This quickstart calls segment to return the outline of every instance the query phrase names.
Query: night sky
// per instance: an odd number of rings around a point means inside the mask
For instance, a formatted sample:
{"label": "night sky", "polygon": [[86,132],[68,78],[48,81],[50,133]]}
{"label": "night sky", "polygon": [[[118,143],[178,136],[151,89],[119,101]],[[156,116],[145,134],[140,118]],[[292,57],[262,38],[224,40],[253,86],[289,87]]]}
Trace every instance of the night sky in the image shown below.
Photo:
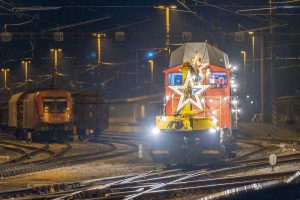
{"label": "night sky", "polygon": [[[101,41],[100,87],[107,98],[142,95],[150,92],[150,73],[146,55],[149,50],[165,48],[165,11],[154,7],[160,5],[177,5],[177,9],[170,12],[171,48],[173,49],[184,42],[182,38],[182,32],[192,32],[191,42],[200,42],[205,41],[216,46],[228,54],[231,64],[240,66],[238,73],[242,74],[242,67],[243,59],[240,51],[244,49],[247,53],[247,81],[252,88],[259,88],[261,43],[260,44],[261,34],[264,41],[264,57],[265,81],[266,91],[270,86],[270,38],[269,29],[270,19],[268,5],[268,1],[254,0],[230,0],[218,1],[214,0],[198,1],[188,0],[184,1],[106,0],[65,0],[37,1],[5,0],[0,2],[0,24],[3,33],[6,23],[6,31],[14,33],[11,42],[0,42],[0,66],[10,67],[9,78],[9,86],[12,92],[22,91],[25,87],[18,87],[17,83],[24,82],[24,68],[21,64],[21,59],[30,58],[29,78],[35,81],[30,85],[33,90],[36,85],[37,75],[48,75],[53,69],[53,56],[50,52],[50,48],[61,48],[62,52],[59,56],[58,71],[65,75],[59,77],[57,87],[73,90],[77,71],[78,89],[97,87],[96,69],[89,69],[97,64],[97,40],[90,35],[96,32],[107,34]],[[299,58],[300,34],[299,19],[300,1],[282,1],[273,3],[272,15],[273,27],[273,61],[275,72],[277,96],[290,95],[300,94],[299,78],[300,74]],[[163,71],[168,64],[168,55],[165,51],[155,50],[153,59],[155,64],[154,77],[155,86],[152,92],[163,92]],[[252,53],[251,38],[247,31],[255,31],[255,70],[254,79],[251,78],[252,62]],[[55,42],[52,37],[52,33],[57,29],[64,33],[64,42]],[[121,31],[125,33],[125,41],[115,41],[115,31]],[[235,33],[239,31],[244,31],[244,41],[235,41]],[[51,81],[47,80],[39,85],[44,88],[49,87]],[[258,97],[260,92],[246,88],[248,92]],[[139,73],[139,82],[136,81],[135,70],[137,65]],[[2,75],[0,80],[2,88],[3,82]],[[185,3],[186,8],[180,3]],[[244,78],[241,74],[240,79]]]}

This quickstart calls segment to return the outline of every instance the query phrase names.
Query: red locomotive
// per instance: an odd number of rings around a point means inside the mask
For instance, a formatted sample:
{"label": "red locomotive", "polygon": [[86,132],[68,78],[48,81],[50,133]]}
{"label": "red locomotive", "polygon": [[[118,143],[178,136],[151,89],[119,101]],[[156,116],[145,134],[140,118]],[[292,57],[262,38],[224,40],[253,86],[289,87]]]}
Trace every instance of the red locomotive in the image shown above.
{"label": "red locomotive", "polygon": [[235,140],[237,112],[235,90],[233,86],[231,78],[232,76],[227,54],[216,48],[206,43],[186,43],[172,52],[169,67],[165,72],[165,92],[164,115],[156,117],[156,126],[152,131],[155,136],[153,140],[152,154],[155,161],[167,164],[179,164],[214,163],[222,161],[226,156],[231,154],[233,144]]}
{"label": "red locomotive", "polygon": [[103,96],[98,90],[94,89],[83,90],[75,93],[71,93],[65,90],[51,89],[43,90],[28,92],[22,92],[12,95],[9,101],[0,103],[0,128],[12,132],[20,139],[28,139],[29,134],[35,140],[51,141],[51,140],[63,142],[70,136],[73,134],[77,134],[81,139],[91,135],[98,134],[107,127],[108,122],[107,109]]}

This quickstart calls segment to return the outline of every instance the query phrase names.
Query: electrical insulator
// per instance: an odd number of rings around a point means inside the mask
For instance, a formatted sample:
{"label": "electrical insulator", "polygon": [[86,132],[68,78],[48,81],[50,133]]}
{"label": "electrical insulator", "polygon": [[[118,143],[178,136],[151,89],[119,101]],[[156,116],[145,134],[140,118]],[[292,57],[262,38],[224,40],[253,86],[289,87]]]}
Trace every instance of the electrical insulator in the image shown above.
{"label": "electrical insulator", "polygon": [[54,32],[53,37],[55,42],[56,41],[63,41],[64,39],[64,33],[62,32]]}
{"label": "electrical insulator", "polygon": [[4,42],[10,42],[12,38],[12,34],[9,32],[2,32],[1,35],[1,41]]}
{"label": "electrical insulator", "polygon": [[121,31],[119,31],[115,33],[115,40],[118,41],[124,41],[125,39],[125,32]]}
{"label": "electrical insulator", "polygon": [[186,32],[186,31],[182,33],[182,40],[185,41],[191,41],[192,39],[192,33],[190,32]]}

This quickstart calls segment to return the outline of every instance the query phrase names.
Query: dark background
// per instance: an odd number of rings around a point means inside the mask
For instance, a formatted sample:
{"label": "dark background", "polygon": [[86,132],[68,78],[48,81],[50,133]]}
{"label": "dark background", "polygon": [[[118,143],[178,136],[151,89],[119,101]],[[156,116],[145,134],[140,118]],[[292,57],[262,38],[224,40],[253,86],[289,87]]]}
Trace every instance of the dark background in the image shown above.
{"label": "dark background", "polygon": [[[270,108],[271,95],[270,72],[270,36],[268,27],[270,23],[269,6],[269,1],[253,0],[229,0],[219,1],[215,0],[197,1],[189,0],[183,1],[194,14],[190,12],[177,1],[113,0],[53,0],[49,1],[15,0],[0,0],[0,24],[3,33],[6,23],[6,31],[13,33],[12,41],[8,42],[0,42],[0,66],[10,68],[8,85],[11,93],[24,90],[24,86],[17,83],[24,82],[24,68],[20,61],[25,58],[30,58],[29,77],[33,81],[28,87],[35,90],[37,76],[49,74],[53,71],[53,56],[50,52],[50,48],[61,48],[63,52],[59,56],[58,71],[65,75],[59,77],[56,87],[75,90],[76,70],[77,74],[77,89],[98,87],[108,99],[113,98],[142,95],[151,93],[163,92],[163,71],[168,65],[168,54],[164,51],[154,50],[154,86],[150,90],[150,73],[147,52],[154,48],[165,48],[165,11],[153,7],[159,5],[177,5],[177,10],[170,10],[171,50],[183,43],[182,32],[187,31],[192,33],[192,41],[201,42],[205,41],[216,46],[228,54],[231,63],[238,66],[240,96],[245,97],[248,93],[254,102],[252,106],[253,111],[259,111],[260,83],[260,44],[261,34],[264,41],[264,61],[265,103],[268,111]],[[272,12],[272,24],[277,27],[273,29],[273,62],[277,96],[295,95],[300,93],[299,79],[300,71],[299,61],[300,57],[299,52],[299,16],[300,2],[286,1],[274,2]],[[108,16],[111,18],[95,22],[61,29],[64,34],[64,42],[55,42],[52,37],[53,29]],[[95,31],[107,34],[101,40],[101,62],[98,79],[96,67],[97,61],[97,39],[91,36]],[[247,32],[255,29],[255,71],[252,75],[252,52],[251,37]],[[243,78],[243,58],[240,50],[245,50],[247,54],[247,76]],[[115,41],[115,31],[125,31],[125,40],[121,42]],[[234,34],[239,31],[245,31],[244,41],[236,41]],[[52,86],[50,78],[39,84],[40,89]],[[248,86],[243,89],[242,84],[245,78]],[[137,65],[139,76],[137,82],[135,72]],[[2,98],[6,98],[7,94],[2,90]],[[3,84],[3,75],[0,79],[1,88]],[[35,35],[31,38],[27,38],[29,33]],[[28,7],[35,9],[28,11]],[[40,82],[46,78],[39,78]],[[27,7],[25,11],[21,7]]]}

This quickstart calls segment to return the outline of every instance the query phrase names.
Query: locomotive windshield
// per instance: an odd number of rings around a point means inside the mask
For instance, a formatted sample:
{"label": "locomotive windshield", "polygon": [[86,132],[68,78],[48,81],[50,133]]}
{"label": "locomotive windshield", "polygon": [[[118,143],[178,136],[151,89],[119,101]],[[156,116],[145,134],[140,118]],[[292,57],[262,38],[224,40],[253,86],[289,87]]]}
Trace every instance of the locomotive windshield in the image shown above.
{"label": "locomotive windshield", "polygon": [[182,74],[181,72],[178,72],[174,73],[169,73],[168,76],[168,85],[171,86],[182,85]]}
{"label": "locomotive windshield", "polygon": [[67,108],[67,98],[63,97],[45,97],[47,98],[43,98],[43,106],[44,112],[53,113],[61,112],[65,112]]}
{"label": "locomotive windshield", "polygon": [[227,87],[227,74],[224,72],[212,72],[211,74],[210,72],[209,83],[212,89],[213,88],[223,88]]}

